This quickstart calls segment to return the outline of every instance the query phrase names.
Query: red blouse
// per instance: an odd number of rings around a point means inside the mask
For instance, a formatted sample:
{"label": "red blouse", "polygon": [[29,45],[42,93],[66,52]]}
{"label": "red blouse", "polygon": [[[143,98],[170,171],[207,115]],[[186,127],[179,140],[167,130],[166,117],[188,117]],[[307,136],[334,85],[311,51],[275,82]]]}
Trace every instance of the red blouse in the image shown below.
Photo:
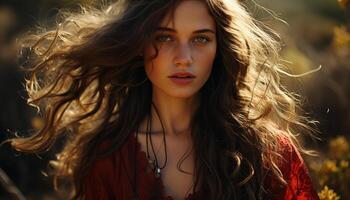
{"label": "red blouse", "polygon": [[[126,142],[120,150],[102,159],[95,161],[90,169],[85,182],[85,200],[111,200],[111,199],[126,200],[133,199],[132,194],[134,194],[133,182],[129,182],[135,180],[134,173],[136,169],[137,173],[136,181],[138,186],[139,200],[148,200],[157,198],[153,195],[160,195],[161,199],[166,200],[173,200],[172,196],[165,196],[163,193],[163,184],[160,178],[156,178],[151,170],[149,170],[149,166],[146,155],[140,148],[140,144],[133,133]],[[266,179],[266,183],[269,196],[265,199],[278,200],[320,200],[313,187],[307,168],[300,154],[288,140],[282,140],[283,147],[286,147],[283,152],[283,156],[287,161],[280,168],[286,181],[289,183],[287,187],[282,187],[274,178],[270,177]],[[187,195],[186,200],[196,200],[199,195],[196,193]],[[135,170],[134,161],[135,144],[137,153],[137,164]]]}

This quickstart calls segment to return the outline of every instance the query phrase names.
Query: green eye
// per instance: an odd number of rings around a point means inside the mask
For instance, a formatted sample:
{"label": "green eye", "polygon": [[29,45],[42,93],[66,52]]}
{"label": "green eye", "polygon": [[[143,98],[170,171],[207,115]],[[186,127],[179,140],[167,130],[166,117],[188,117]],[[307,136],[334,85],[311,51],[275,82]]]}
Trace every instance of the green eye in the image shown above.
{"label": "green eye", "polygon": [[[173,40],[171,35],[158,35],[160,36],[156,36],[155,39],[158,42],[168,42]],[[194,42],[198,42],[204,44],[205,44],[211,41],[210,38],[202,36],[198,36],[200,37],[195,37],[194,40]]]}
{"label": "green eye", "polygon": [[164,42],[171,41],[171,36],[169,35],[160,35],[155,38],[156,40],[156,41],[160,42]]}
{"label": "green eye", "polygon": [[206,43],[210,42],[210,39],[206,37],[200,36],[201,37],[197,37],[194,39],[200,43]]}

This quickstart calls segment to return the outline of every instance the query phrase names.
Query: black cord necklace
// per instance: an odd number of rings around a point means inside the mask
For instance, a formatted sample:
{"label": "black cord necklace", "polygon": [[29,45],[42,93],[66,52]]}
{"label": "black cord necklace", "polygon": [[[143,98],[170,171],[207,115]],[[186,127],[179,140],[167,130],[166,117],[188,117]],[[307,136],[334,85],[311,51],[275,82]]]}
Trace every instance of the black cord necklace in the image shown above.
{"label": "black cord necklace", "polygon": [[[162,167],[159,166],[159,164],[154,147],[151,134],[152,126],[151,128],[152,122],[152,118],[151,111],[147,123],[146,140],[147,158],[153,169],[155,174],[155,177],[159,178],[161,175],[161,169],[165,168],[165,167],[167,163],[167,150],[166,143],[165,130],[159,114],[158,110],[152,101],[152,105],[153,105],[158,116],[160,120],[161,125],[163,130],[163,139],[165,155],[165,159],[164,163]],[[148,140],[150,140],[153,156],[156,159],[152,160],[149,153],[148,144]]]}
{"label": "black cord necklace", "polygon": [[[148,161],[152,168],[155,174],[155,177],[159,178],[160,176],[161,169],[165,168],[165,167],[167,163],[167,154],[166,141],[164,127],[162,121],[160,120],[163,132],[163,138],[165,153],[165,161],[163,166],[159,167],[158,161],[154,148],[151,135],[151,130],[152,130],[151,126],[152,120],[152,116],[150,112],[149,117],[147,122],[146,131],[146,141],[147,157]],[[139,195],[137,191],[137,169],[136,171],[137,165],[137,161],[136,157],[137,153],[137,144],[135,144],[134,151],[134,181],[133,192],[134,194],[133,199],[139,199]],[[153,154],[155,159],[153,161],[151,158],[149,153],[148,140],[150,140],[151,145]],[[139,126],[138,128],[137,126],[136,133],[136,141],[138,141]],[[160,116],[158,111],[153,102],[151,103],[154,107],[160,119]],[[131,178],[127,172],[127,176],[131,182]]]}

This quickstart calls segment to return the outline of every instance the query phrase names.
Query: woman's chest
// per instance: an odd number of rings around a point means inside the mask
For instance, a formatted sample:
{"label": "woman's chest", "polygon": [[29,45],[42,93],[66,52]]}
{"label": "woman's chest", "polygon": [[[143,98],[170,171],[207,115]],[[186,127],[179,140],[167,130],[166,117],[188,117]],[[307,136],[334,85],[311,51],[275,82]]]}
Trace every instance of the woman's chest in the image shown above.
{"label": "woman's chest", "polygon": [[[183,140],[167,140],[165,144],[163,139],[158,137],[153,137],[151,142],[148,138],[148,142],[145,135],[138,135],[138,141],[140,145],[140,150],[143,151],[148,158],[155,163],[158,163],[158,167],[160,168],[160,177],[163,188],[164,196],[166,197],[170,196],[175,200],[179,199],[184,200],[192,191],[193,182],[194,160],[194,154],[191,148],[190,142]],[[154,169],[154,165],[151,164],[147,167]]]}

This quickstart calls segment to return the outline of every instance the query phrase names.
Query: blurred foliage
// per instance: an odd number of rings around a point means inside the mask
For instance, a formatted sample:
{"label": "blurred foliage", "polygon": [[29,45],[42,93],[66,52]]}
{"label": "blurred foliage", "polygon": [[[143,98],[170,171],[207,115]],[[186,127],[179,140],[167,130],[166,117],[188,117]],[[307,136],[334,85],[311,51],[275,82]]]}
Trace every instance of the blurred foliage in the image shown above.
{"label": "blurred foliage", "polygon": [[93,5],[97,7],[100,5],[102,6],[114,0],[2,0],[0,3],[0,7],[8,7],[14,10],[19,20],[19,24],[18,25],[19,31],[25,30],[26,32],[28,29],[35,28],[33,25],[40,25],[45,27],[54,25],[56,22],[56,16],[61,9],[74,11],[80,8],[80,5]]}
{"label": "blurred foliage", "polygon": [[[265,21],[267,25],[278,32],[284,45],[281,54],[287,71],[296,75],[312,70],[321,65],[321,70],[308,76],[298,78],[282,77],[282,81],[287,85],[289,90],[295,91],[305,98],[305,109],[309,111],[315,119],[320,121],[321,143],[314,148],[320,153],[320,157],[306,158],[312,178],[321,200],[350,200],[350,110],[349,106],[350,98],[350,22],[350,0],[319,0],[309,1],[299,0],[278,2],[278,0],[262,0],[257,2],[271,10],[274,18],[256,12],[256,16]],[[286,23],[277,19],[282,18]]]}
{"label": "blurred foliage", "polygon": [[335,27],[334,31],[334,35],[335,39],[334,41],[336,46],[346,46],[350,44],[349,41],[350,43],[350,35],[346,29],[345,25],[340,27]]}
{"label": "blurred foliage", "polygon": [[350,199],[350,193],[349,189],[350,181],[350,140],[343,136],[337,136],[329,141],[327,150],[321,157],[320,155],[320,159],[309,161],[310,172],[314,180],[316,180],[316,186],[319,192],[320,199],[336,199],[337,193],[340,194],[342,199]]}
{"label": "blurred foliage", "polygon": [[338,0],[339,4],[343,7],[346,8],[349,6],[350,2],[350,0]]}
{"label": "blurred foliage", "polygon": [[[322,157],[324,160],[320,162],[320,160],[316,161],[310,163],[310,168],[315,180],[318,180],[317,185],[318,189],[323,188],[318,194],[321,200],[327,200],[350,199],[350,144],[349,135],[340,135],[328,141],[328,150]],[[333,30],[333,39],[332,46],[337,56],[345,58],[349,58],[350,54],[350,35],[349,31],[350,27],[350,23],[345,23],[341,25],[335,26]],[[338,2],[345,12],[350,12],[350,0],[338,0]],[[349,63],[347,60],[347,68],[349,71]],[[346,118],[348,124],[350,119]],[[347,76],[348,80],[350,77]]]}

